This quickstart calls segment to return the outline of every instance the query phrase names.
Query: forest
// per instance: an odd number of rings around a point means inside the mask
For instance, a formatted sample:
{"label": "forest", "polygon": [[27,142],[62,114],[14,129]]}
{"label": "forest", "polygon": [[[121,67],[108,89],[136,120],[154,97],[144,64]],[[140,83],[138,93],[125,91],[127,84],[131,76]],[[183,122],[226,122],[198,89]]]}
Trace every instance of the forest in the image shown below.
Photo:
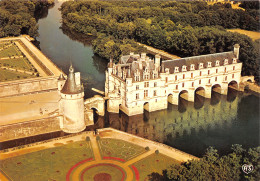
{"label": "forest", "polygon": [[[259,180],[260,176],[259,157],[260,151],[260,147],[254,148],[245,149],[240,145],[234,144],[231,148],[231,153],[221,156],[218,154],[217,150],[212,147],[208,148],[204,156],[198,160],[193,160],[180,164],[175,164],[171,166],[167,169],[162,171],[162,174],[157,173],[153,173],[149,175],[149,180],[158,181],[171,181],[180,180],[185,181],[189,180],[198,181],[221,180],[222,181],[241,180],[245,180],[252,181]],[[244,173],[241,168],[243,164],[253,165],[253,171],[249,174]]]}
{"label": "forest", "polygon": [[2,37],[13,36],[17,36],[23,34],[27,34],[35,38],[38,34],[38,26],[35,13],[39,11],[44,7],[47,7],[54,4],[54,0],[2,0],[0,2],[0,38]]}
{"label": "forest", "polygon": [[73,2],[66,2],[61,6],[62,20],[63,26],[68,28],[74,31],[88,35],[92,35],[97,37],[93,42],[94,52],[107,59],[112,58],[117,61],[121,55],[127,54],[131,51],[138,53],[144,50],[135,43],[140,42],[182,57],[192,56],[227,51],[231,51],[236,43],[240,44],[240,60],[244,63],[242,75],[254,75],[258,81],[259,77],[259,52],[257,48],[259,47],[259,41],[254,42],[247,36],[226,31],[227,28],[238,28],[257,31],[259,30],[259,8],[255,9],[256,6],[251,5],[244,2],[240,5],[246,9],[232,9],[229,3],[209,5],[205,2],[199,1],[194,1],[190,2],[186,1],[128,1],[128,4],[123,1],[75,1]]}

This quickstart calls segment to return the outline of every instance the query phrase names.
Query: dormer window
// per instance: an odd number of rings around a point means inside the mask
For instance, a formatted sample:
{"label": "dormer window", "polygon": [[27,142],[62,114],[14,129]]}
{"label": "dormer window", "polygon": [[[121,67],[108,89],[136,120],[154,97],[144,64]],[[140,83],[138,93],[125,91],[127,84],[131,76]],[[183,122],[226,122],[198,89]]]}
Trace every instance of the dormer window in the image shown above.
{"label": "dormer window", "polygon": [[194,70],[195,69],[195,65],[193,64],[190,65],[190,70]]}
{"label": "dormer window", "polygon": [[145,80],[148,80],[149,78],[149,74],[145,74],[144,77]]}
{"label": "dormer window", "polygon": [[166,67],[165,72],[169,74],[169,68],[167,68]]}
{"label": "dormer window", "polygon": [[234,57],[232,63],[237,63],[237,59],[235,58]]}
{"label": "dormer window", "polygon": [[199,63],[199,69],[202,69],[203,67],[203,63]]}
{"label": "dormer window", "polygon": [[182,68],[182,72],[187,71],[186,68],[188,66],[183,65]]}
{"label": "dormer window", "polygon": [[224,65],[227,65],[228,63],[228,59],[225,59],[224,61]]}
{"label": "dormer window", "polygon": [[180,72],[179,71],[179,67],[175,67],[175,69],[174,73]]}
{"label": "dormer window", "polygon": [[217,60],[215,66],[219,66],[220,62],[221,61]]}
{"label": "dormer window", "polygon": [[212,62],[208,62],[208,66],[206,67],[212,67]]}

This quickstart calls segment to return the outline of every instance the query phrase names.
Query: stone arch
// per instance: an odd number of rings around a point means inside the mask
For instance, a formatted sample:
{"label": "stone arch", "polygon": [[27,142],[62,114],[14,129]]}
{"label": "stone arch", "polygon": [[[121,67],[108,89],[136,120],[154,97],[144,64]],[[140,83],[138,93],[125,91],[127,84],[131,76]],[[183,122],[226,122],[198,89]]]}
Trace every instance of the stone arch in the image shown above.
{"label": "stone arch", "polygon": [[179,92],[178,99],[178,111],[182,113],[186,111],[188,106],[188,92],[187,90],[183,90]]}
{"label": "stone arch", "polygon": [[214,84],[211,88],[211,92],[215,92],[221,94],[221,85],[219,84]]}
{"label": "stone arch", "polygon": [[145,110],[149,112],[149,102],[144,102],[143,106],[144,110]]}
{"label": "stone arch", "polygon": [[194,107],[195,109],[199,109],[203,107],[204,106],[205,98],[205,88],[203,87],[199,87],[195,89],[194,94]]}
{"label": "stone arch", "polygon": [[233,80],[228,83],[228,87],[236,90],[238,89],[238,85],[237,81]]}
{"label": "stone arch", "polygon": [[93,107],[91,109],[93,112],[93,118],[94,124],[97,123],[99,117],[98,110],[97,108]]}
{"label": "stone arch", "polygon": [[238,91],[237,92],[238,88],[238,83],[235,81],[233,80],[229,82],[228,87],[227,101],[230,102],[232,102],[236,99]]}

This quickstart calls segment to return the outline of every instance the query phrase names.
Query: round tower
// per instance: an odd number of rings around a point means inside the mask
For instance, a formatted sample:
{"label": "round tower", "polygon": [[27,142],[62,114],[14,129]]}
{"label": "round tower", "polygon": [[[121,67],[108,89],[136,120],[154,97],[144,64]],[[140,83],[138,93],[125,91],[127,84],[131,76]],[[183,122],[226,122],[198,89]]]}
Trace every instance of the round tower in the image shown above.
{"label": "round tower", "polygon": [[[78,79],[76,82],[75,77],[74,70],[72,66],[70,66],[69,70],[69,74],[65,83],[63,87],[60,92],[61,97],[60,104],[60,112],[63,116],[63,120],[61,122],[61,128],[64,132],[71,133],[76,133],[84,130],[86,126],[85,120],[84,117],[84,90],[82,86],[81,87],[80,82]],[[80,76],[76,78],[80,79]]]}

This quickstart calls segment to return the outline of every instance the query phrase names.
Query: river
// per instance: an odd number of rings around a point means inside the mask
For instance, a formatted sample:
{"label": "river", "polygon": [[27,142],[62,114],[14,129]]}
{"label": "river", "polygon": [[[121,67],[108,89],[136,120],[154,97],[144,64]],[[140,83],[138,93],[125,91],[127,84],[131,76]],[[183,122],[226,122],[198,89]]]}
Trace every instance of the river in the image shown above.
{"label": "river", "polygon": [[[169,104],[169,108],[166,110],[158,111],[150,113],[146,112],[142,115],[129,117],[122,113],[118,114],[106,114],[105,119],[100,117],[93,128],[111,127],[149,139],[160,142],[197,156],[202,156],[208,146],[212,146],[219,150],[221,154],[229,152],[232,144],[241,144],[245,148],[254,147],[259,146],[259,97],[249,93],[240,93],[230,90],[228,97],[214,93],[211,100],[200,97],[196,97],[195,104],[182,100],[179,106],[174,106]],[[58,9],[62,3],[56,2],[55,6],[50,9],[47,16],[39,20],[39,36],[37,39],[40,43],[40,48],[44,54],[48,57],[67,74],[70,63],[74,66],[75,70],[81,72],[82,79],[84,83],[86,98],[96,94],[90,90],[93,87],[104,91],[105,73],[107,61],[93,54],[90,37],[82,37],[80,41],[76,41],[80,36],[61,29],[61,15]]]}

